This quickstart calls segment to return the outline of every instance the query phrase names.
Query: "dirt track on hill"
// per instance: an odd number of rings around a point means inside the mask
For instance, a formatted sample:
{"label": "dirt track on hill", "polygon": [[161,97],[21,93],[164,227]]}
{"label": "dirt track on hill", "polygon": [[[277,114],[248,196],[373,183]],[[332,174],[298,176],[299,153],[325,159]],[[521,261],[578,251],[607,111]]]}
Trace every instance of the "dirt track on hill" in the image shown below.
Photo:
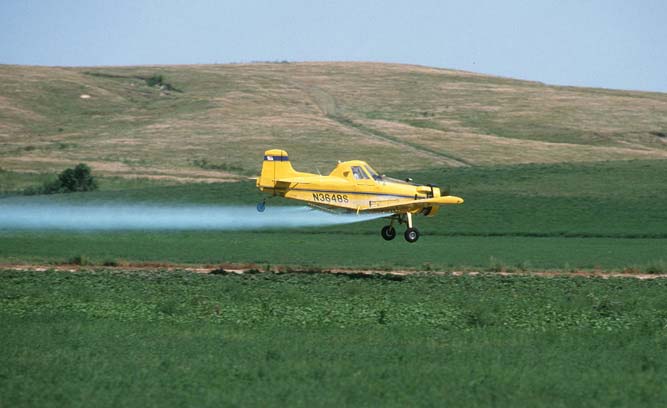
{"label": "dirt track on hill", "polygon": [[[33,264],[0,264],[0,270],[25,271],[31,271],[44,272],[48,271],[69,272],[79,272],[109,270],[122,272],[145,271],[184,271],[205,274],[225,274],[268,273],[312,273],[314,269],[283,267],[278,266],[264,271],[261,266],[249,264],[244,265],[236,264],[212,265],[183,265],[152,263],[139,263],[116,266],[88,265],[71,265],[65,264],[55,265]],[[361,275],[392,275],[397,276],[420,275],[482,276],[493,276],[516,277],[534,276],[547,278],[558,277],[600,278],[604,279],[617,278],[628,278],[644,280],[667,278],[667,274],[655,274],[611,272],[597,270],[557,271],[525,271],[517,272],[463,271],[447,271],[385,270],[329,268],[314,271],[318,273]]]}

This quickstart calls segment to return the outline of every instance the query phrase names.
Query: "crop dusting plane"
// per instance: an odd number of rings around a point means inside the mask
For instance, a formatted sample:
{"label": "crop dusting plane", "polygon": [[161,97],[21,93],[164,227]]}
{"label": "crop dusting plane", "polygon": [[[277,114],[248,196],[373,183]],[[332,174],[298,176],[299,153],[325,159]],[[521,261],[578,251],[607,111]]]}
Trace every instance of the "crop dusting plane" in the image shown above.
{"label": "crop dusting plane", "polygon": [[[455,196],[443,195],[440,189],[432,184],[420,185],[407,181],[398,180],[381,175],[365,162],[357,160],[340,162],[328,176],[295,171],[291,165],[286,151],[274,149],[265,152],[261,174],[256,184],[260,191],[276,196],[302,201],[313,207],[329,211],[335,211],[361,213],[387,213],[390,223],[381,230],[382,237],[386,240],[393,240],[397,234],[393,223],[408,224],[404,236],[407,241],[412,243],[418,240],[420,233],[413,225],[413,215],[422,214],[426,216],[434,216],[438,211],[440,206],[446,204],[462,204],[464,199]],[[264,212],[266,199],[257,205],[257,211]]]}

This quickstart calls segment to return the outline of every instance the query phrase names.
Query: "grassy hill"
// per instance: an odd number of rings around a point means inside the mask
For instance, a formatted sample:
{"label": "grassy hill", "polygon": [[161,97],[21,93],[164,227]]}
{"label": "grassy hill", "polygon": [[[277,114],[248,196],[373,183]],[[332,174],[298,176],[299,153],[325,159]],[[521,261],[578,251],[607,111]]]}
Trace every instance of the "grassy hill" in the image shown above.
{"label": "grassy hill", "polygon": [[77,68],[0,66],[0,167],[4,172],[27,173],[30,179],[85,161],[100,175],[173,181],[235,181],[257,173],[264,149],[277,146],[288,150],[298,169],[327,172],[337,161],[362,157],[384,171],[412,170],[439,167],[525,163],[548,163],[667,158],[667,94],[553,86],[457,71],[406,65],[370,63],[262,63],[254,64]]}

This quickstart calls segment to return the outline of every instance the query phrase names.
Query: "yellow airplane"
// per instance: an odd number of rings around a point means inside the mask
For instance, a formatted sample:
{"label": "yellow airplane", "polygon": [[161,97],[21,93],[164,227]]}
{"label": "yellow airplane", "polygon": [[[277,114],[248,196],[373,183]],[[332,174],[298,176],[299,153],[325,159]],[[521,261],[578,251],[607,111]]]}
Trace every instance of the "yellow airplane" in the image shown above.
{"label": "yellow airplane", "polygon": [[[340,162],[328,176],[295,171],[290,163],[287,151],[274,149],[265,152],[261,174],[256,183],[260,191],[276,196],[303,201],[313,207],[329,211],[334,210],[359,213],[387,213],[391,223],[381,229],[381,235],[386,240],[393,240],[397,234],[393,222],[406,223],[407,227],[404,236],[407,241],[412,243],[418,240],[420,233],[413,225],[412,216],[419,214],[433,217],[438,211],[440,206],[446,204],[462,204],[463,198],[443,194],[438,187],[431,185],[419,185],[411,182],[411,178],[404,181],[381,175],[365,162],[357,160]],[[266,199],[257,205],[257,211],[264,212]]]}

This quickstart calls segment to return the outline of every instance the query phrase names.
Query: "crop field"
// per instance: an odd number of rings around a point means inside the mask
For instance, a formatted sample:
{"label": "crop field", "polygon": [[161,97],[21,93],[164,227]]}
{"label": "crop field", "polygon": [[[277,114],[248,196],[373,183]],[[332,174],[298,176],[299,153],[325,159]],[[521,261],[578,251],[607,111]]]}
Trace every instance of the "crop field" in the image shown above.
{"label": "crop field", "polygon": [[667,332],[667,280],[514,277],[418,275],[414,276],[348,275],[314,273],[200,274],[185,272],[119,272],[101,270],[77,272],[0,271],[0,342],[0,403],[4,406],[89,406],[93,400],[96,406],[269,405],[308,406],[372,405],[541,406],[664,406],[667,402]]}
{"label": "crop field", "polygon": [[[599,269],[649,273],[667,273],[667,185],[663,182],[667,161],[622,161],[591,164],[528,165],[462,168],[403,173],[423,182],[435,181],[450,186],[454,193],[467,199],[463,205],[445,208],[434,218],[417,217],[415,221],[424,234],[418,243],[410,245],[399,239],[387,243],[378,235],[384,219],[335,227],[247,231],[120,231],[114,232],[30,231],[0,230],[0,263],[64,263],[77,258],[93,264],[154,263],[197,264],[256,264],[265,269],[278,265],[295,267],[430,270],[486,270]],[[113,179],[104,187],[102,192],[50,196],[6,197],[2,202],[37,203],[134,203],[230,205],[252,205],[261,199],[252,182],[161,186],[151,184],[118,186],[123,180]],[[278,199],[270,201],[267,212],[256,217],[271,217],[271,206],[289,204]]]}
{"label": "crop field", "polygon": [[[667,311],[665,279],[591,278],[562,275],[550,277],[530,276],[535,271],[642,274],[657,276],[667,272],[667,188],[662,181],[667,162],[651,160],[574,164],[545,164],[438,169],[395,173],[423,182],[435,180],[467,199],[464,205],[446,209],[435,218],[415,218],[425,235],[415,244],[380,239],[378,232],[383,220],[334,227],[246,231],[103,231],[0,230],[0,263],[25,265],[0,271],[0,406],[173,406],[268,405],[313,406],[365,405],[548,406],[663,406],[667,401]],[[170,181],[101,177],[98,192],[44,196],[20,196],[17,191],[48,179],[47,175],[3,172],[4,203],[78,204],[93,203],[157,203],[163,205],[253,205],[259,198],[252,182],[177,185]],[[157,267],[170,264],[213,265],[213,273],[201,274]],[[78,263],[79,272],[32,272],[31,267]],[[258,271],[237,276],[214,266],[242,264]],[[415,275],[364,275],[354,270],[413,271]],[[484,276],[458,276],[433,271],[488,271]],[[151,270],[125,269],[124,265],[152,264]],[[264,216],[270,216],[272,207],[290,203],[273,200]],[[500,276],[497,272],[525,273],[529,276]],[[325,271],[344,268],[345,274]],[[294,269],[299,273],[269,272]]]}

